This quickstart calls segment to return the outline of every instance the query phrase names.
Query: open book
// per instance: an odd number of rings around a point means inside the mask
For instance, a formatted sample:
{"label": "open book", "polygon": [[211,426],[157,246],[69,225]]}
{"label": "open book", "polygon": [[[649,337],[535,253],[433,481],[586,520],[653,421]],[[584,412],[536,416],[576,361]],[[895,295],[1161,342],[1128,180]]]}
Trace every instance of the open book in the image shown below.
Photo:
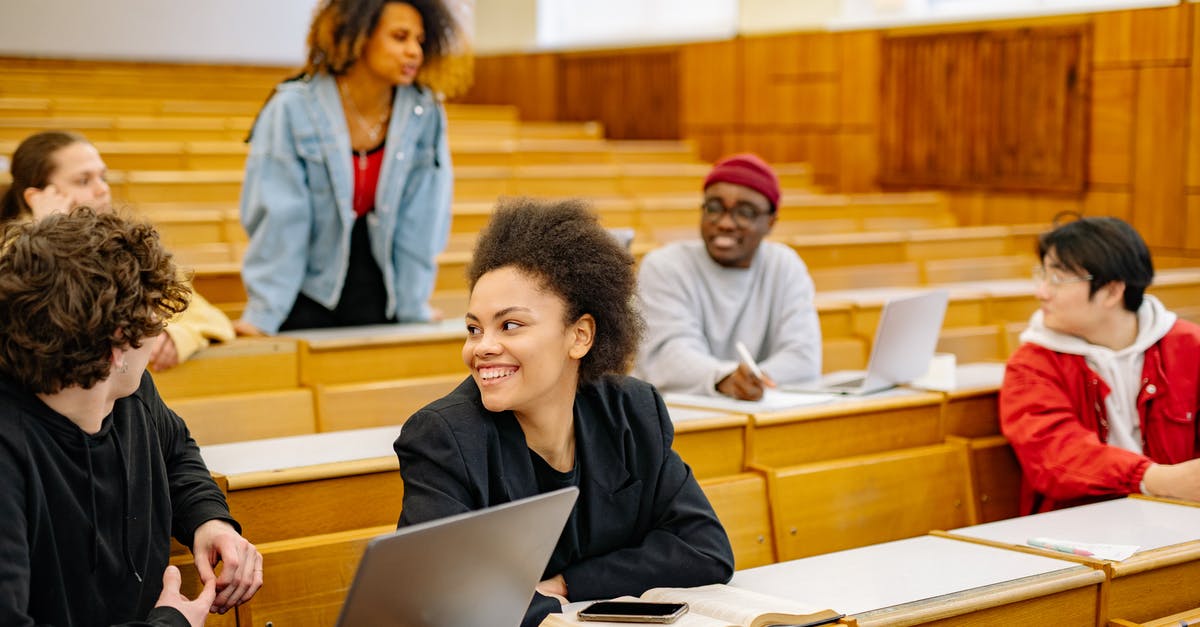
{"label": "open book", "polygon": [[[678,627],[764,627],[777,624],[801,626],[818,625],[835,622],[844,615],[831,610],[819,610],[785,599],[721,584],[692,588],[657,588],[646,591],[639,599],[624,597],[618,600],[638,600],[654,602],[687,602],[690,610],[672,625]],[[552,614],[542,623],[542,627],[553,627],[622,625],[627,627],[628,623],[610,623],[578,620],[576,611],[563,614]]]}

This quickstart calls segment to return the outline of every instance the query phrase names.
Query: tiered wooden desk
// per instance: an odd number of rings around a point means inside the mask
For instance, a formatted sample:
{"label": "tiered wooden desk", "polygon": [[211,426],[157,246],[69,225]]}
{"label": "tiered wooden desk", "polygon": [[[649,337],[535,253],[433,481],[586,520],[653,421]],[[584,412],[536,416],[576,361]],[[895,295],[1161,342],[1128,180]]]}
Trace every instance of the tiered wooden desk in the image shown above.
{"label": "tiered wooden desk", "polygon": [[400,431],[400,426],[380,427],[214,445],[201,447],[201,453],[211,471],[224,475],[228,481],[228,499],[232,515],[242,524],[245,537],[255,543],[302,537],[396,523],[401,507],[403,488],[392,444]]}
{"label": "tiered wooden desk", "polygon": [[1043,625],[1095,627],[1098,623],[1105,579],[1104,574],[1069,561],[932,536],[923,536],[810,557],[734,573],[731,585],[792,600],[812,606],[829,607],[853,617],[860,627],[883,625],[963,625],[982,626]]}
{"label": "tiered wooden desk", "polygon": [[466,368],[462,360],[462,347],[466,332],[463,322],[457,319],[425,324],[398,324],[287,332],[280,336],[300,340],[300,381],[311,386],[460,373],[465,376]]}
{"label": "tiered wooden desk", "polygon": [[1046,537],[1091,543],[1137,545],[1141,549],[1126,561],[1114,562],[1071,556],[1064,557],[1104,572],[1111,580],[1101,621],[1116,618],[1134,621],[1147,621],[1196,608],[1200,603],[1200,507],[1134,497],[1116,500],[953,530],[946,536],[1059,557],[1065,554],[1025,546],[1031,537]]}

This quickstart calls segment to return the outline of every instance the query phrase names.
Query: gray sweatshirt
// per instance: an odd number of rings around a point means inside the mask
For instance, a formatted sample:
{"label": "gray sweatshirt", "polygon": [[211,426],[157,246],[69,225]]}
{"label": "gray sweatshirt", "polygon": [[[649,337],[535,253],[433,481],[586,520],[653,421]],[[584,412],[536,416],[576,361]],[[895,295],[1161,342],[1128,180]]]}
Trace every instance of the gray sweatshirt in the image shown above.
{"label": "gray sweatshirt", "polygon": [[814,300],[814,285],[802,260],[789,246],[773,242],[762,242],[749,269],[726,268],[713,261],[700,240],[673,243],[648,253],[642,261],[639,276],[639,301],[648,325],[632,375],[652,383],[664,392],[682,392],[717,395],[715,384],[735,370],[740,362],[735,343],[743,341],[763,371],[778,383],[798,383],[815,379],[821,374],[822,338]]}

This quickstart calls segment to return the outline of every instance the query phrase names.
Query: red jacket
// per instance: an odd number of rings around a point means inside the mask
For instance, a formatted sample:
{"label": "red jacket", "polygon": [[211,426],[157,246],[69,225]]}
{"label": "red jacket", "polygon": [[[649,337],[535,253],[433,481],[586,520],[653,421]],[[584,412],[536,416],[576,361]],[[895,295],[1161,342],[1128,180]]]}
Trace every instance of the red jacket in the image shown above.
{"label": "red jacket", "polygon": [[1200,399],[1200,326],[1180,319],[1163,338],[1146,350],[1137,405],[1143,442],[1143,456],[1106,444],[1108,427],[1104,401],[1109,392],[1107,384],[1087,366],[1083,356],[1056,352],[1036,344],[1024,343],[1009,359],[999,397],[1000,425],[1022,465],[1021,513],[1030,514],[1139,492],[1143,475],[1151,462],[1173,464],[1193,459],[1200,448],[1200,433],[1196,422]]}

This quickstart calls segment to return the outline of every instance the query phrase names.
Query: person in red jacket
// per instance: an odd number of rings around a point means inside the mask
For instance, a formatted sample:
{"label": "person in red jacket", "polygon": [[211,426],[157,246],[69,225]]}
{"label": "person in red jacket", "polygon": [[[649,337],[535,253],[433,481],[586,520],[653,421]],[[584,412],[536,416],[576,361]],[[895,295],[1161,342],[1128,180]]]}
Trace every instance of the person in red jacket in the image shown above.
{"label": "person in red jacket", "polygon": [[1154,277],[1150,253],[1140,235],[1129,224],[1112,217],[1088,217],[1071,222],[1040,236],[1038,251],[1042,264],[1035,268],[1036,295],[1041,305],[1021,337],[1022,345],[1009,359],[999,398],[1001,428],[1016,453],[1022,468],[1021,513],[1028,514],[1138,493],[1200,501],[1200,459],[1196,459],[1200,435],[1196,422],[1200,396],[1200,326],[1179,318],[1154,297],[1143,293]]}

